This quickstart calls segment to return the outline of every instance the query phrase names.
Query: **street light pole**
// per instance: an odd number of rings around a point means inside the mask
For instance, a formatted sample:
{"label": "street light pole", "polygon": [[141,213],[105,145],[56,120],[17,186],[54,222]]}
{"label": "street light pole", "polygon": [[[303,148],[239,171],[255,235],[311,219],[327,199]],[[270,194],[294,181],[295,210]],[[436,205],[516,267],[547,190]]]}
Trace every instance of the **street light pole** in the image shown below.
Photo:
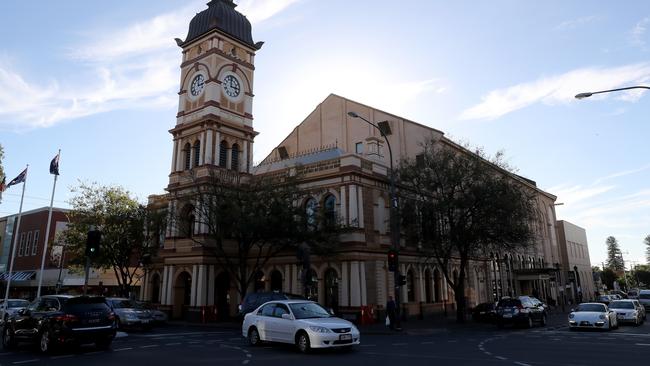
{"label": "street light pole", "polygon": [[575,96],[576,99],[582,99],[590,97],[595,94],[607,93],[612,92],[628,90],[633,89],[650,89],[650,87],[648,86],[630,86],[632,87],[628,87],[613,89],[600,91],[592,92],[588,92],[580,93],[576,95]]}
{"label": "street light pole", "polygon": [[400,233],[398,217],[398,200],[396,190],[393,163],[393,157],[391,145],[384,131],[376,124],[361,116],[355,112],[350,111],[348,115],[353,118],[358,118],[364,121],[378,130],[388,146],[390,163],[389,185],[390,184],[389,190],[391,203],[390,208],[390,217],[391,245],[392,249],[398,254],[395,261],[396,267],[394,273],[394,295],[396,306],[396,327],[398,330],[401,326],[400,311],[400,280],[399,261]]}

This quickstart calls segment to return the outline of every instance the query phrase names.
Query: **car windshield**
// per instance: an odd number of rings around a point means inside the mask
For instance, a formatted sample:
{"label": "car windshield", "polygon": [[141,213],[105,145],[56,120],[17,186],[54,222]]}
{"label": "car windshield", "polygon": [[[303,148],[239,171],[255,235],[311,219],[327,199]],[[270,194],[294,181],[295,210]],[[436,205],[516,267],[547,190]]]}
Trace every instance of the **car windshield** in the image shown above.
{"label": "car windshield", "polygon": [[111,303],[112,307],[115,308],[134,308],[134,304],[129,300],[112,300]]}
{"label": "car windshield", "polygon": [[520,305],[522,305],[521,304],[520,300],[516,299],[503,299],[499,301],[498,306],[501,307],[516,307]]}
{"label": "car windshield", "polygon": [[615,309],[634,309],[634,306],[632,302],[626,301],[615,301],[611,303],[609,307]]}
{"label": "car windshield", "polygon": [[318,304],[314,303],[294,303],[289,305],[296,319],[322,318],[327,318],[331,317],[328,311]]}
{"label": "car windshield", "polygon": [[8,307],[11,308],[16,308],[27,307],[29,304],[29,302],[25,300],[15,300],[13,301],[8,301]]}
{"label": "car windshield", "polygon": [[643,294],[639,295],[639,298],[642,299],[650,299],[650,294]]}
{"label": "car windshield", "polygon": [[605,307],[604,305],[596,304],[580,304],[576,310],[576,312],[605,312]]}

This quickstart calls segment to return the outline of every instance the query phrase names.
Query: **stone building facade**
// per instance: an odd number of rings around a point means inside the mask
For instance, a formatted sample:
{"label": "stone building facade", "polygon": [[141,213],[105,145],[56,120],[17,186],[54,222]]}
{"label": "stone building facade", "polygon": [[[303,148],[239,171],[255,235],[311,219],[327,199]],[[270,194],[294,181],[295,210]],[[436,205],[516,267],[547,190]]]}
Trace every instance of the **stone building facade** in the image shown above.
{"label": "stone building facade", "polygon": [[[253,141],[256,135],[252,121],[254,58],[262,43],[253,43],[250,24],[229,0],[214,0],[191,21],[186,40],[176,40],[183,52],[180,81],[179,106],[176,126],[170,132],[173,138],[172,166],[166,195],[150,196],[150,208],[166,209],[175,215],[192,217],[191,192],[213,171],[230,171],[245,177],[254,174],[273,174],[288,169],[300,169],[304,174],[301,181],[302,189],[319,193],[297,203],[308,209],[320,207],[334,212],[350,229],[341,235],[341,244],[334,259],[326,260],[312,257],[309,277],[316,282],[312,295],[322,304],[353,314],[365,308],[381,309],[395,289],[392,273],[387,271],[386,254],[390,245],[388,171],[390,165],[386,143],[375,129],[358,119],[349,117],[348,112],[355,112],[371,121],[386,121],[392,130],[389,137],[395,165],[403,158],[413,158],[420,153],[420,143],[432,139],[470,154],[445,137],[443,132],[383,111],[331,94],[320,104],[256,167],[251,164]],[[175,317],[198,318],[217,318],[235,314],[241,300],[230,275],[219,266],[211,255],[180,232],[170,220],[157,257],[147,270],[141,293],[142,299],[158,303]],[[532,224],[538,235],[537,244],[525,253],[497,253],[487,258],[474,258],[468,270],[467,302],[471,305],[508,295],[535,293],[545,299],[558,298],[554,264],[560,262],[555,226],[554,196],[537,188],[533,181],[520,177],[512,177],[537,194],[539,221]],[[439,267],[419,255],[417,244],[401,240],[400,271],[406,276],[407,284],[399,289],[408,315],[428,315],[443,312],[453,307],[454,296]],[[274,290],[301,293],[300,270],[294,252],[274,257],[256,277],[257,281],[250,291]],[[198,223],[193,225],[191,235],[204,235],[207,229]]]}

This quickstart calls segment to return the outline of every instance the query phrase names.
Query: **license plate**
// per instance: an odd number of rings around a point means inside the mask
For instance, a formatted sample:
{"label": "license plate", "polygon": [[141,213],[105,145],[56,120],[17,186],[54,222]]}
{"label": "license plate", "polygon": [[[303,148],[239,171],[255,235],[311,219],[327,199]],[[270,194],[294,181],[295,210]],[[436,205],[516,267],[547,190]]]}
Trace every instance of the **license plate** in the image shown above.
{"label": "license plate", "polygon": [[512,316],[512,314],[503,314],[503,317],[506,318],[511,318]]}
{"label": "license plate", "polygon": [[148,319],[145,319],[141,320],[141,322],[147,324],[145,323],[149,323],[149,320]]}
{"label": "license plate", "polygon": [[617,318],[620,319],[625,317],[625,314],[617,314]]}
{"label": "license plate", "polygon": [[100,319],[90,319],[86,322],[89,324],[93,324],[101,322],[100,321]]}
{"label": "license plate", "polygon": [[480,312],[478,313],[482,315],[486,313],[484,311],[480,311],[482,312]]}
{"label": "license plate", "polygon": [[352,339],[352,335],[350,334],[346,334],[344,335],[340,335],[340,340],[350,340]]}

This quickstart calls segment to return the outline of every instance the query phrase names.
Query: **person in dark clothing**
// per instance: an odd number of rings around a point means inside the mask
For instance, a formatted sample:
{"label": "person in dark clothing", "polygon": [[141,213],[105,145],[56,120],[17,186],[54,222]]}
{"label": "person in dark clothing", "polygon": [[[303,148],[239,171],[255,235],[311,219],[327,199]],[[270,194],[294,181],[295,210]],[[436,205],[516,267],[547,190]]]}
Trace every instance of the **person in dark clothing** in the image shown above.
{"label": "person in dark clothing", "polygon": [[395,329],[396,309],[396,304],[392,296],[389,296],[388,299],[386,306],[387,315],[389,320],[389,325],[390,329],[394,330]]}

